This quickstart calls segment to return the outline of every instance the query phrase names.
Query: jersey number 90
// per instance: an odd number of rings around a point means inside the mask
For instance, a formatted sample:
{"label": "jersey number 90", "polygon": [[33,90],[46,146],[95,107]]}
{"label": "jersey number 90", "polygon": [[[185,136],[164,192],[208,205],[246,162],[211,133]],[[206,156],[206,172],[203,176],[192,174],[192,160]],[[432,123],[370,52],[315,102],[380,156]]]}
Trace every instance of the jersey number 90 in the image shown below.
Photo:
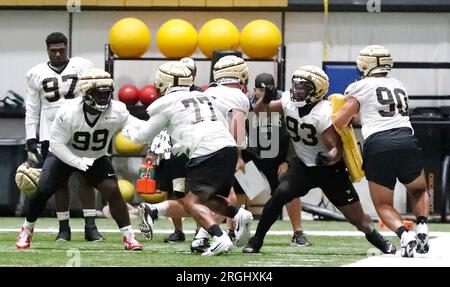
{"label": "jersey number 90", "polygon": [[376,90],[377,100],[382,106],[378,113],[383,117],[392,117],[398,114],[404,116],[408,116],[408,106],[406,93],[403,89],[396,88],[392,91],[385,87],[378,87]]}

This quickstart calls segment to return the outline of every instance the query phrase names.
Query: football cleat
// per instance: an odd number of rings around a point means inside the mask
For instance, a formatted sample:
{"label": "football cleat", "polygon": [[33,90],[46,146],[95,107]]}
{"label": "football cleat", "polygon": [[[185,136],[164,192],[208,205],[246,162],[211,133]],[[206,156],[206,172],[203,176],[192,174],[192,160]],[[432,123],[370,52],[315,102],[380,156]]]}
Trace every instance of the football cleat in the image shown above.
{"label": "football cleat", "polygon": [[203,253],[202,252],[202,256],[212,256],[219,255],[230,250],[232,248],[233,244],[232,242],[226,233],[223,233],[223,235],[219,237],[215,236],[213,238],[211,246]]}
{"label": "football cleat", "polygon": [[143,233],[144,237],[150,240],[153,239],[153,229],[154,221],[157,217],[157,210],[151,204],[141,203],[138,207],[140,223],[139,226],[141,232]]}
{"label": "football cleat", "polygon": [[99,232],[96,226],[97,225],[86,225],[85,228],[85,240],[93,242],[102,241],[106,239],[99,233]]}
{"label": "football cleat", "polygon": [[30,244],[32,237],[33,233],[33,229],[29,230],[28,230],[23,227],[22,226],[21,231],[16,241],[16,248],[19,249],[25,249],[30,248]]}
{"label": "football cleat", "polygon": [[307,239],[303,231],[295,231],[291,240],[291,246],[297,246],[301,247],[311,245],[309,241]]}
{"label": "football cleat", "polygon": [[166,238],[165,237],[164,242],[169,243],[180,243],[185,241],[185,234],[180,230],[176,230]]}
{"label": "football cleat", "polygon": [[255,237],[251,237],[247,245],[243,248],[242,252],[245,253],[259,253],[261,248],[263,244],[263,242]]}
{"label": "football cleat", "polygon": [[235,224],[235,234],[236,236],[235,245],[239,247],[242,246],[246,245],[251,236],[250,226],[253,219],[251,212],[250,212],[245,209],[245,205],[242,205],[237,213],[234,218]]}
{"label": "football cleat", "polygon": [[416,233],[417,231],[417,243],[416,252],[422,254],[428,253],[429,249],[428,236],[428,228],[427,224],[421,223],[417,225]]}
{"label": "football cleat", "polygon": [[417,244],[417,240],[416,235],[413,231],[408,231],[403,233],[401,237],[401,256],[404,257],[414,257],[414,251]]}
{"label": "football cleat", "polygon": [[123,242],[125,250],[136,251],[140,251],[144,248],[143,247],[135,238],[131,237],[124,236],[123,238]]}
{"label": "football cleat", "polygon": [[68,228],[59,228],[59,231],[55,239],[55,241],[70,241],[71,239],[71,231],[70,227]]}
{"label": "football cleat", "polygon": [[396,254],[397,249],[395,245],[391,242],[389,240],[385,240],[385,245],[384,249],[380,250],[385,254]]}
{"label": "football cleat", "polygon": [[190,249],[192,253],[205,253],[208,249],[210,247],[209,238],[194,238],[192,242],[191,243]]}
{"label": "football cleat", "polygon": [[236,237],[235,233],[233,229],[227,229],[226,231],[225,229],[225,234],[226,232],[232,242],[235,243],[236,239]]}

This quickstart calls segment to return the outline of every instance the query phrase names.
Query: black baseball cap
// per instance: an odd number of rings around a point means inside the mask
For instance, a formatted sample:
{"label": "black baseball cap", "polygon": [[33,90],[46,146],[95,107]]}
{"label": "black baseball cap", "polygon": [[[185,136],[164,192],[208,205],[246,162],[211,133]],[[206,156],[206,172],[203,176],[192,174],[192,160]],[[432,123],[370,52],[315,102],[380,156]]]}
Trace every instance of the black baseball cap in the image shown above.
{"label": "black baseball cap", "polygon": [[257,76],[255,79],[255,88],[263,88],[263,84],[266,86],[272,85],[273,86],[275,85],[274,78],[271,74],[266,73],[262,73],[258,75]]}

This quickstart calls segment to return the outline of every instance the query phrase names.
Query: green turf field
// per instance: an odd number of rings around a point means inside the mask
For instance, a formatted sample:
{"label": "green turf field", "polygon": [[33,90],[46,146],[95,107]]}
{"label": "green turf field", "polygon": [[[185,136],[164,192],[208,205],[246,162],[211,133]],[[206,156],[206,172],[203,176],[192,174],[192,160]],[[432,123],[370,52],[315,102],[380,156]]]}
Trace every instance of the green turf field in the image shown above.
{"label": "green turf field", "polygon": [[[168,234],[156,234],[152,241],[147,241],[138,233],[137,237],[146,248],[141,252],[129,252],[123,250],[120,233],[103,233],[107,241],[94,243],[84,241],[84,234],[80,232],[72,232],[72,242],[53,242],[56,233],[46,232],[35,232],[32,244],[32,248],[28,250],[17,250],[14,243],[19,232],[9,232],[1,231],[0,236],[0,266],[64,266],[68,265],[95,266],[182,266],[190,267],[195,266],[227,266],[231,267],[242,266],[254,267],[259,266],[341,266],[367,257],[367,252],[371,247],[363,236],[307,236],[313,246],[303,247],[289,247],[290,235],[269,235],[266,239],[261,254],[241,254],[241,248],[235,248],[232,252],[216,257],[207,257],[191,254],[189,250],[190,240],[194,234],[187,234],[187,242],[179,244],[169,244],[162,241]],[[355,230],[350,224],[342,222],[304,221],[304,231],[351,231]],[[6,229],[10,228],[19,229],[23,221],[23,218],[0,218],[0,229]],[[38,221],[36,228],[57,228],[57,220],[53,218],[45,218]],[[109,229],[117,227],[112,220],[104,219],[97,219],[98,229]],[[290,223],[286,221],[278,221],[271,230],[290,230]],[[442,224],[430,224],[430,231],[450,231],[450,226]],[[171,223],[165,219],[160,219],[154,229],[171,229]],[[71,219],[71,228],[82,228],[84,223],[82,219]],[[194,223],[190,220],[185,220],[184,225],[186,230],[194,230]],[[253,231],[257,224],[256,220],[252,227]],[[137,222],[133,222],[133,226],[137,229]],[[396,245],[398,240],[394,238]]]}

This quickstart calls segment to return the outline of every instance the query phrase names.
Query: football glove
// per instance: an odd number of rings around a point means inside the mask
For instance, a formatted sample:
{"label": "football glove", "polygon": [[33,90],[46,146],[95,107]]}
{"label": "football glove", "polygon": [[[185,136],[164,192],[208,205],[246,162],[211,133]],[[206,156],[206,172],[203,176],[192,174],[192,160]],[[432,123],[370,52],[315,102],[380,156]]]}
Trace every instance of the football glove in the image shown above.
{"label": "football glove", "polygon": [[122,130],[122,133],[124,137],[130,140],[137,135],[138,131],[137,129],[130,125],[126,125]]}
{"label": "football glove", "polygon": [[272,100],[275,100],[277,95],[277,90],[275,86],[273,85],[265,85],[264,83],[262,84],[265,89],[265,91],[262,102],[265,104],[269,104]]}
{"label": "football glove", "polygon": [[41,168],[43,164],[42,152],[40,147],[38,147],[38,143],[37,139],[33,138],[34,139],[28,139],[26,142],[27,156],[27,160],[30,166],[34,168]]}
{"label": "football glove", "polygon": [[91,158],[83,157],[82,158],[78,158],[75,164],[76,164],[76,168],[82,171],[87,171],[93,164],[95,160],[95,158]]}
{"label": "football glove", "polygon": [[319,151],[316,156],[315,162],[317,166],[324,166],[328,165],[329,161],[330,161],[329,156],[320,151]]}

